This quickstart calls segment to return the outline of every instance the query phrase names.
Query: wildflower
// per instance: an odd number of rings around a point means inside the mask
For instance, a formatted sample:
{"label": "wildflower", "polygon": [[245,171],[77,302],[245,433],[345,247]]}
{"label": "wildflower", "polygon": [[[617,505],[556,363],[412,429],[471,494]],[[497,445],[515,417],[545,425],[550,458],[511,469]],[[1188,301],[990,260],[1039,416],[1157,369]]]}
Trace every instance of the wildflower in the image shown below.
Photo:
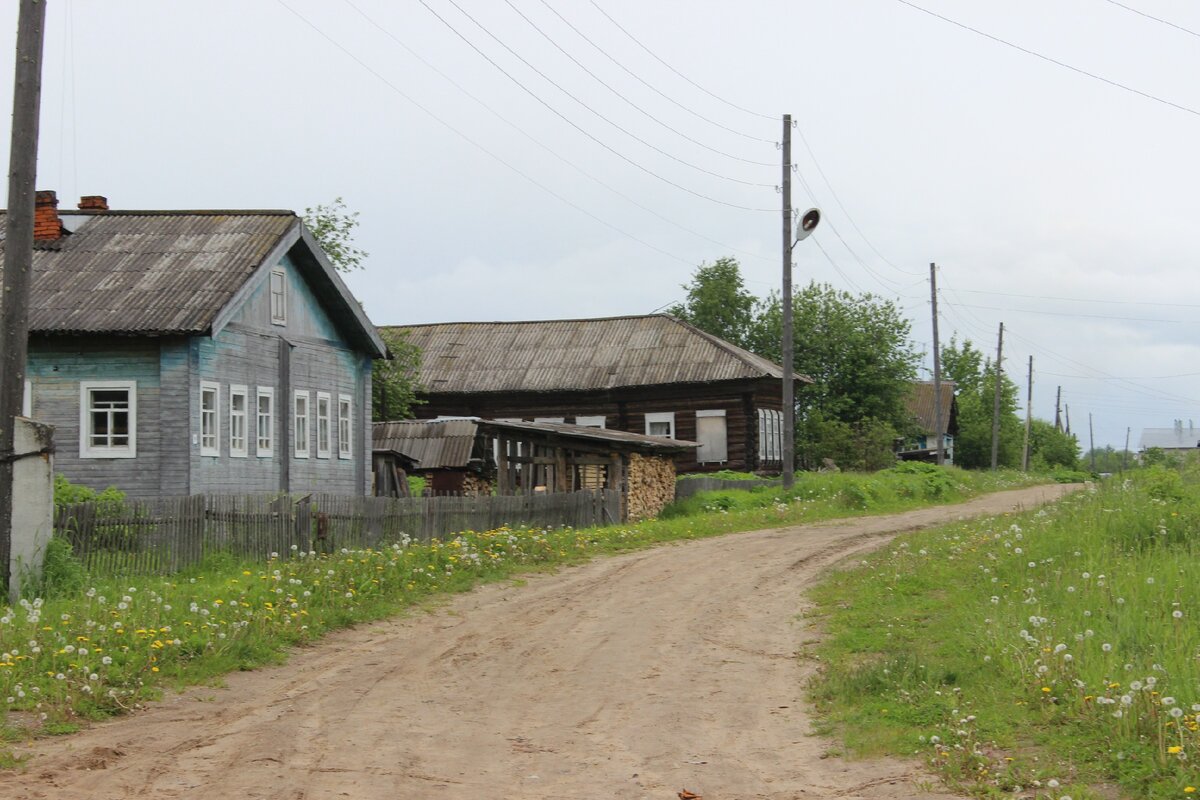
{"label": "wildflower", "polygon": [[1182,747],[1177,745],[1167,747],[1167,752],[1170,754],[1178,754],[1182,751]]}
{"label": "wildflower", "polygon": [[1173,619],[1181,619],[1183,616],[1183,612],[1177,609],[1172,612]]}
{"label": "wildflower", "polygon": [[1109,643],[1103,643],[1101,646],[1102,651],[1108,653],[1106,652],[1111,652],[1113,646]]}

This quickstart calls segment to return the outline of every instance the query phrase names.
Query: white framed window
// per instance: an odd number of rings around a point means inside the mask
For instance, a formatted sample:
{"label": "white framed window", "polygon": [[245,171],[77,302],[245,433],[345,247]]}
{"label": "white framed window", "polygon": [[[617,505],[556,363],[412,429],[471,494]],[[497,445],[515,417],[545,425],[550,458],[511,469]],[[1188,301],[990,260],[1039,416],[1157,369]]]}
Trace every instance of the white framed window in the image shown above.
{"label": "white framed window", "polygon": [[353,398],[349,395],[339,393],[338,400],[338,454],[340,459],[349,459],[353,457]]}
{"label": "white framed window", "polygon": [[229,453],[231,457],[247,458],[248,452],[247,426],[248,408],[248,388],[244,385],[231,385],[229,389]]}
{"label": "white framed window", "polygon": [[213,382],[200,381],[200,448],[202,456],[219,456],[219,385]]}
{"label": "white framed window", "polygon": [[331,395],[326,392],[316,392],[316,454],[318,458],[329,458],[331,454]]}
{"label": "white framed window", "polygon": [[25,379],[24,384],[23,395],[22,400],[21,415],[28,418],[32,416],[32,385],[30,379]]}
{"label": "white framed window", "polygon": [[306,459],[309,457],[309,395],[307,391],[295,390],[293,398],[293,416],[294,420],[293,433],[294,457]]}
{"label": "white framed window", "polygon": [[715,410],[697,410],[696,415],[697,440],[700,444],[697,454],[697,463],[722,463],[728,460],[726,412],[723,408]]}
{"label": "white framed window", "polygon": [[287,294],[286,273],[284,269],[271,269],[269,282],[271,323],[278,325],[286,325],[287,319]]}
{"label": "white framed window", "polygon": [[768,409],[758,409],[759,432],[758,453],[760,459],[764,461],[779,461],[782,457],[782,438],[783,432],[781,411]]}
{"label": "white framed window", "polygon": [[583,427],[606,428],[606,417],[602,415],[598,416],[577,416],[575,419],[575,425]]}
{"label": "white framed window", "polygon": [[80,458],[136,458],[136,381],[80,381]]}
{"label": "white framed window", "polygon": [[274,387],[257,386],[256,391],[256,455],[261,458],[273,456],[274,432]]}
{"label": "white framed window", "polygon": [[645,414],[645,434],[670,438],[675,438],[675,416],[674,412],[653,412]]}

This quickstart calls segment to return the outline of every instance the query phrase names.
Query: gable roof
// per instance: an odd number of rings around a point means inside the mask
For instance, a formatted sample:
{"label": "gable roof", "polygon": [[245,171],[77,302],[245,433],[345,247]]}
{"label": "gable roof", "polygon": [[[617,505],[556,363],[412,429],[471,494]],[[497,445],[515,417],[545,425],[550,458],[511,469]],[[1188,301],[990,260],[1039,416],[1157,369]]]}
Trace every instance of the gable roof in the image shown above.
{"label": "gable roof", "polygon": [[1200,428],[1196,428],[1189,422],[1186,428],[1181,421],[1177,421],[1173,428],[1146,428],[1142,430],[1140,441],[1140,449],[1145,450],[1152,447],[1166,449],[1186,449],[1193,450],[1200,447]]}
{"label": "gable roof", "polygon": [[217,333],[248,292],[252,276],[275,265],[285,254],[290,255],[347,338],[359,348],[380,356],[386,353],[385,345],[300,219],[291,211],[59,211],[66,233],[56,240],[35,242],[29,314],[30,334],[69,334],[108,333],[145,336]]}
{"label": "gable roof", "polygon": [[[930,434],[935,433],[936,423],[935,389],[933,381],[919,381],[911,383],[911,389],[906,398],[906,407],[923,431]],[[944,380],[941,383],[942,433],[957,434],[957,407],[955,399],[956,382]]]}
{"label": "gable roof", "polygon": [[780,366],[666,314],[569,320],[507,322],[469,322],[391,327],[407,333],[408,341],[422,350],[422,361],[418,382],[429,393],[459,393],[537,391],[581,391],[633,386],[685,383],[692,384],[763,378],[782,379]]}

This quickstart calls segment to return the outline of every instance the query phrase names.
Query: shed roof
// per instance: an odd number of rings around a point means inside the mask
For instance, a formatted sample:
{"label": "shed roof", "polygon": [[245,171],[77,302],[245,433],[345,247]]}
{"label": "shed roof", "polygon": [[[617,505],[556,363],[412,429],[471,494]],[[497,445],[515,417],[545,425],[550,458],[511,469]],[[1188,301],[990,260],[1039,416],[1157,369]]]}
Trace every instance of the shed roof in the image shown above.
{"label": "shed roof", "polygon": [[[918,381],[912,383],[911,389],[906,398],[907,409],[924,431],[931,434],[935,432],[936,422],[935,388],[933,381]],[[942,433],[956,434],[957,429],[955,395],[956,383],[952,381],[941,381]]]}
{"label": "shed roof", "polygon": [[[512,322],[466,322],[392,327],[407,332],[408,340],[423,353],[419,382],[428,393],[462,393],[532,391],[581,391],[621,387],[683,383],[692,384],[763,378],[782,379],[782,369],[770,361],[709,334],[667,314],[586,319]],[[808,378],[799,375],[796,379],[811,382]]]}
{"label": "shed roof", "polygon": [[255,271],[272,265],[285,254],[291,255],[330,314],[356,345],[381,356],[387,349],[315,241],[294,212],[277,210],[155,211],[59,211],[67,232],[57,240],[35,242],[29,314],[29,333],[52,334],[111,333],[129,335],[211,334],[221,323]]}
{"label": "shed roof", "polygon": [[466,466],[470,460],[476,436],[480,432],[504,432],[518,438],[521,434],[535,434],[536,438],[551,437],[568,443],[572,440],[610,445],[617,449],[661,453],[672,453],[699,447],[697,442],[631,433],[622,431],[557,423],[498,421],[470,417],[441,420],[380,422],[373,425],[373,451],[399,453],[413,460],[420,469],[455,468]]}
{"label": "shed roof", "polygon": [[1140,449],[1144,450],[1152,447],[1164,449],[1180,449],[1195,450],[1200,447],[1200,428],[1193,427],[1191,423],[1185,426],[1180,422],[1171,428],[1146,428],[1142,430],[1140,441]]}

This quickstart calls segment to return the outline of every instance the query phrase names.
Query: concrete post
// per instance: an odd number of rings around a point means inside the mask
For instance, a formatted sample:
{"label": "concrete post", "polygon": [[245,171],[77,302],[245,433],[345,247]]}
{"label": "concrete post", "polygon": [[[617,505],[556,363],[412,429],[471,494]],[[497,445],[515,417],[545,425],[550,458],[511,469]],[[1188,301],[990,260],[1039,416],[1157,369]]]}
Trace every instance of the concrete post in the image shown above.
{"label": "concrete post", "polygon": [[15,605],[20,596],[22,579],[30,574],[40,574],[47,545],[53,533],[53,427],[18,416],[15,420],[13,486],[12,546],[9,568],[9,602]]}

